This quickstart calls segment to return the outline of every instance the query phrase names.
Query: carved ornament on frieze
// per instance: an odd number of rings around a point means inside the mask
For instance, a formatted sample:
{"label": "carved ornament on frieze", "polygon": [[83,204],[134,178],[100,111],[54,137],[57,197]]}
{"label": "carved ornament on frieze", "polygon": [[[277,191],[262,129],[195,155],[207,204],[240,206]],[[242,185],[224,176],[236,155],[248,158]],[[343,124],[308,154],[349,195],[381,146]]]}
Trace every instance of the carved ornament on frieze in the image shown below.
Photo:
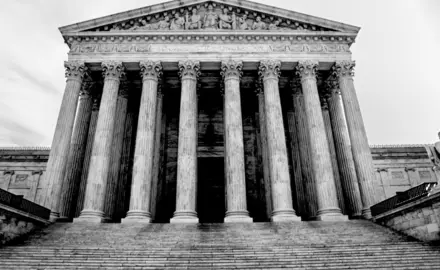
{"label": "carved ornament on frieze", "polygon": [[85,31],[106,32],[135,31],[164,31],[207,30],[231,30],[254,31],[334,31],[334,30],[309,23],[297,21],[288,18],[284,18],[252,10],[211,2],[189,6],[160,12],[126,20],[111,24],[90,29]]}

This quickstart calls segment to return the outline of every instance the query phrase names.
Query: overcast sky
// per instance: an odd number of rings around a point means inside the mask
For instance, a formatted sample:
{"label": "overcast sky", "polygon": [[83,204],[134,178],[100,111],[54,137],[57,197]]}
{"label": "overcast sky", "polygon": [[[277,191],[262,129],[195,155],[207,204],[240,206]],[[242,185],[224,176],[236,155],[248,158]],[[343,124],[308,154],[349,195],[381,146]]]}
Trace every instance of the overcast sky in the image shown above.
{"label": "overcast sky", "polygon": [[[362,1],[342,0],[271,0],[269,4],[279,7],[350,24],[362,27],[356,42],[352,47],[353,59],[357,62],[355,84],[365,123],[370,144],[417,144],[432,143],[437,140],[437,133],[440,129],[440,68],[440,1],[434,0],[366,0]],[[1,31],[0,54],[0,145],[31,146],[50,146],[57,118],[65,83],[63,62],[67,59],[68,49],[58,31],[58,27],[123,11],[163,2],[156,0],[129,0],[119,1],[97,0],[3,0],[0,11],[0,27]],[[267,1],[258,0],[254,2],[269,3]]]}

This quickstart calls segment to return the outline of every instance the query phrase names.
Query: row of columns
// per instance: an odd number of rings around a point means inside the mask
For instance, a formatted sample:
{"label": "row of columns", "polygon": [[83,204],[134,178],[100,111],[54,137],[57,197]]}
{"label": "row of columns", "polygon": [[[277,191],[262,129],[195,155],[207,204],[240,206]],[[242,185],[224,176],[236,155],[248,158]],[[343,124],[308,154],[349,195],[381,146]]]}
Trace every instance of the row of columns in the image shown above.
{"label": "row of columns", "polygon": [[[293,101],[295,110],[289,122],[292,131],[296,166],[294,181],[301,215],[307,211],[314,220],[347,220],[341,212],[337,186],[340,180],[351,216],[359,216],[361,210],[364,217],[370,218],[371,186],[374,175],[370,151],[352,79],[354,63],[350,61],[337,62],[327,83],[328,89],[325,96],[328,106],[323,113],[317,87],[316,75],[318,63],[314,61],[301,61],[294,71],[298,79],[297,87],[293,87]],[[88,76],[87,67],[81,62],[69,62],[65,64],[67,77],[66,88],[53,141],[46,174],[47,190],[45,205],[52,210],[51,216],[53,220],[71,215],[75,210],[70,202],[75,195],[84,194],[84,204],[80,199],[75,211],[81,210],[78,221],[104,222],[110,218],[106,213],[113,213],[114,202],[119,196],[117,190],[118,167],[122,154],[124,118],[127,109],[126,86],[119,87],[125,76],[123,63],[115,61],[102,62],[104,78],[103,92],[100,101],[93,103],[90,98],[76,109],[81,86]],[[279,91],[280,61],[274,60],[260,61],[259,69],[260,85],[258,90],[264,176],[270,190],[271,221],[293,221],[300,220],[293,208],[287,152]],[[153,169],[157,158],[158,122],[157,106],[163,106],[158,101],[162,72],[161,62],[141,61],[142,90],[135,145],[129,210],[123,222],[151,222],[151,202],[156,196],[152,189],[155,173]],[[197,81],[200,74],[200,65],[198,61],[187,60],[178,62],[181,84],[181,95],[178,150],[176,207],[171,223],[197,223],[196,197],[197,191]],[[240,95],[240,81],[243,65],[241,61],[230,60],[221,62],[221,72],[224,88],[225,154],[225,167],[227,207],[225,222],[253,222],[247,211],[242,118]],[[70,174],[82,169],[88,173],[83,178]],[[90,121],[96,121],[96,127],[88,128]],[[332,161],[331,152],[337,157],[337,165]],[[100,102],[99,111],[86,108],[96,108]],[[86,97],[86,92],[82,92],[81,97]]]}

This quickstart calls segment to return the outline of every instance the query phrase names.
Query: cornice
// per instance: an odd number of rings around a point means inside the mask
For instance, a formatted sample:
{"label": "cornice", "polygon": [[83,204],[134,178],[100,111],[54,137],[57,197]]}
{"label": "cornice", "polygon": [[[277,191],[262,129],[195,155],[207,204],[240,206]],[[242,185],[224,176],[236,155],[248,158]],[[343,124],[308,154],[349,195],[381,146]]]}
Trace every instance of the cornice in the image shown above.
{"label": "cornice", "polygon": [[88,29],[122,21],[133,19],[143,16],[151,15],[173,9],[181,9],[190,6],[198,5],[209,2],[221,5],[226,5],[241,9],[245,9],[252,10],[288,20],[298,21],[336,30],[343,32],[348,32],[357,34],[361,28],[354,26],[330,20],[308,15],[263,4],[252,2],[245,0],[215,0],[211,1],[201,0],[175,0],[141,8],[118,13],[90,20],[61,27],[59,29],[63,36],[69,32],[76,32],[83,31]]}
{"label": "cornice", "polygon": [[[256,32],[240,31],[171,31],[164,32],[154,31],[145,32],[125,31],[116,31],[114,32],[86,32],[66,34],[65,41],[73,51],[73,45],[87,46],[89,44],[119,44],[127,46],[133,44],[174,44],[178,45],[185,44],[208,45],[215,44],[244,44],[248,45],[257,44],[265,44],[276,47],[286,45],[311,44],[326,44],[330,46],[342,46],[346,48],[336,48],[327,50],[330,52],[349,52],[350,45],[355,42],[355,35],[350,33],[330,32],[325,31],[319,32],[297,31],[293,32],[279,31],[260,31]],[[325,47],[322,52],[325,52]],[[319,52],[321,50],[315,49]]]}

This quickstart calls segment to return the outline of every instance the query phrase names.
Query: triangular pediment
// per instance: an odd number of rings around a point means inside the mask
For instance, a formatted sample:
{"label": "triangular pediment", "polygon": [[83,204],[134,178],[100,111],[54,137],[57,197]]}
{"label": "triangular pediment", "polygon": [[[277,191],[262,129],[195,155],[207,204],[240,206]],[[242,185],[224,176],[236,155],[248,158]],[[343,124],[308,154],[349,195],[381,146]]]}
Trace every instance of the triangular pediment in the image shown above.
{"label": "triangular pediment", "polygon": [[358,27],[275,7],[244,0],[215,0],[211,1],[193,0],[176,0],[107,16],[66,26],[59,29],[63,35],[81,32],[128,32],[171,31],[274,31],[290,32],[307,31],[342,32],[355,34],[359,31]]}

